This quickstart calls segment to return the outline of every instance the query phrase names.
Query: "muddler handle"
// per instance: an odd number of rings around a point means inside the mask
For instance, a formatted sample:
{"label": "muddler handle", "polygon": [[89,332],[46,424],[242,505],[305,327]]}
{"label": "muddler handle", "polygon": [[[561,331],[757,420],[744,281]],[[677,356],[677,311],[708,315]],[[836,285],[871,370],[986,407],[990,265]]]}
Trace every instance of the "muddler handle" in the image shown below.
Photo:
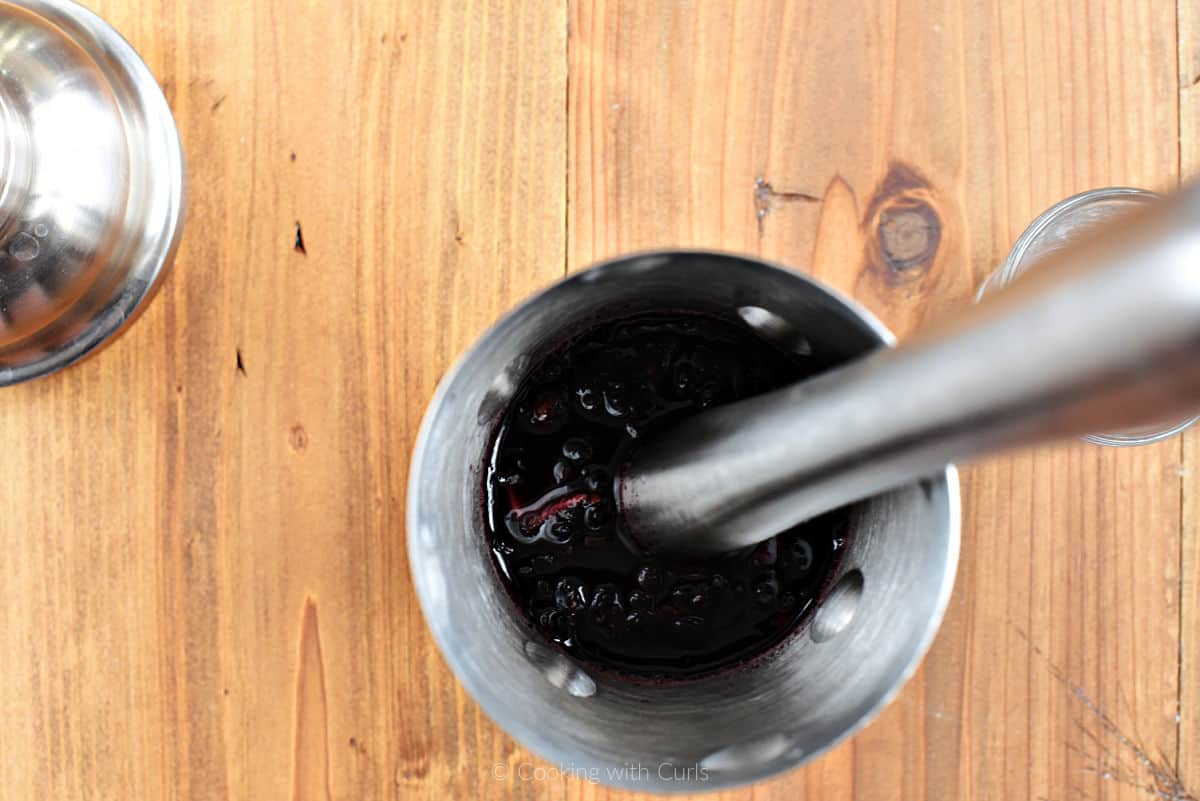
{"label": "muddler handle", "polygon": [[895,349],[885,349],[804,382],[703,413],[644,443],[616,482],[619,501],[632,537],[648,550],[694,557],[754,544],[821,513],[940,472],[948,464],[1011,448],[1096,431],[1148,424],[1200,410],[1200,188],[1200,183],[1052,256],[985,301],[937,323]]}

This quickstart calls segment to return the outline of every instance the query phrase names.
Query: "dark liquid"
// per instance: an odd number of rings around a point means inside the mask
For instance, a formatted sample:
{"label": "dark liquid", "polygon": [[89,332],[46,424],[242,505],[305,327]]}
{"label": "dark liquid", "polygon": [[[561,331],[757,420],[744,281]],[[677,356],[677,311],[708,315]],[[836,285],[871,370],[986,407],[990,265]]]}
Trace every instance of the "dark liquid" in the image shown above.
{"label": "dark liquid", "polygon": [[613,476],[639,442],[663,427],[708,408],[765,392],[807,377],[817,369],[812,359],[785,353],[733,323],[695,314],[642,316],[600,324],[546,358],[520,388],[496,434],[487,477],[489,539],[496,564],[512,596],[534,627],[571,655],[600,667],[642,677],[683,678],[729,666],[760,654],[794,630],[818,599],[837,563],[847,535],[846,512],[836,512],[804,524],[758,546],[698,562],[678,562],[642,556],[621,535],[613,494]]}

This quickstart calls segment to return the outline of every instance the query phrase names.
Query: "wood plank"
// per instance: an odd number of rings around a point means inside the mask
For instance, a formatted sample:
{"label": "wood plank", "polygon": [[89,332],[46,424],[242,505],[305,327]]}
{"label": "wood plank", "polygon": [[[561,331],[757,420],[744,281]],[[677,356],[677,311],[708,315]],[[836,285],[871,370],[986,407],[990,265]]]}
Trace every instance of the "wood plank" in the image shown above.
{"label": "wood plank", "polygon": [[[97,358],[56,377],[3,393],[0,560],[5,579],[0,656],[0,799],[56,798],[246,799],[512,797],[485,769],[514,746],[468,702],[433,647],[410,590],[402,534],[407,462],[420,417],[447,364],[508,306],[562,274],[564,264],[566,16],[561,3],[478,0],[456,3],[259,0],[91,0],[149,61],[175,108],[191,169],[191,205],[182,251],[163,293],[129,335]],[[293,250],[296,222],[302,225],[307,256]]]}
{"label": "wood plank", "polygon": [[[1182,781],[1193,797],[1200,798],[1200,428],[1194,428],[1183,436],[1183,456],[1181,469],[1182,495],[1181,511],[1183,528],[1181,620],[1179,729],[1177,761]],[[1188,0],[1178,0],[1178,67],[1180,130],[1180,170],[1182,178],[1196,180],[1200,175],[1200,7]]]}
{"label": "wood plank", "polygon": [[1179,729],[1176,762],[1182,783],[1195,797],[1200,797],[1200,742],[1196,739],[1200,727],[1200,715],[1196,711],[1200,702],[1200,613],[1196,610],[1200,601],[1200,489],[1196,486],[1200,468],[1200,432],[1193,430],[1184,437],[1184,457],[1180,471],[1183,482],[1183,495],[1181,507],[1183,523],[1180,672],[1180,696],[1178,710]]}
{"label": "wood plank", "polygon": [[[791,263],[860,298],[901,334],[969,298],[1028,222],[1049,204],[1083,189],[1116,183],[1168,188],[1177,180],[1173,4],[991,2],[974,6],[932,0],[902,7],[870,2],[840,4],[778,0],[762,4],[573,2],[571,8],[569,259],[572,270],[627,250],[669,246],[713,247],[754,253]],[[965,473],[964,562],[951,612],[928,662],[892,707],[856,740],[810,768],[755,789],[755,797],[895,799],[1128,798],[1138,791],[1100,774],[1091,732],[1110,748],[1115,738],[1063,683],[1074,684],[1154,749],[1174,750],[1178,634],[1179,446],[1178,442],[1118,452],[1074,442],[988,462]],[[919,241],[914,261],[884,251],[890,221],[914,208],[935,222],[940,239]],[[578,798],[616,798],[620,794],[577,786]]]}
{"label": "wood plank", "polygon": [[[638,247],[688,245],[744,250],[799,265],[861,298],[901,333],[965,298],[1039,209],[1075,190],[1113,182],[1168,187],[1176,180],[1175,132],[1182,121],[1185,165],[1196,147],[1194,9],[1180,2],[1182,86],[1174,71],[1174,10],[1168,3],[1010,4],[828,7],[824,2],[571,4],[571,122],[565,118],[567,13],[560,4],[481,0],[458,4],[254,0],[92,0],[147,58],[175,106],[192,170],[192,204],[183,252],[163,294],[124,340],[84,366],[3,395],[0,571],[6,578],[0,657],[0,798],[612,798],[621,795],[578,782],[491,778],[491,765],[539,765],[484,718],[449,675],[428,637],[409,588],[401,537],[407,457],[421,412],[447,362],[502,310],[572,266]],[[1193,688],[1200,686],[1200,539],[1196,493],[1198,434],[1190,434],[1184,458],[1185,595],[1179,600],[1179,443],[1116,453],[1073,444],[989,463],[966,474],[964,562],[957,595],[933,656],[894,706],[862,736],[804,771],[726,798],[1136,798],[1132,788],[1087,773],[1097,723],[1024,638],[1153,750],[1175,751],[1194,787],[1200,776]],[[897,272],[877,247],[882,208],[899,203],[931,207],[942,229],[935,256]],[[1183,613],[1182,731],[1176,744],[1176,652]],[[563,242],[563,167],[570,133],[570,243]],[[292,250],[295,222],[303,223],[308,256]]]}
{"label": "wood plank", "polygon": [[1176,758],[1181,783],[1196,798],[1200,798],[1200,478],[1200,429],[1194,429],[1184,435],[1184,457],[1179,470],[1183,484],[1181,510],[1183,523],[1182,574],[1181,596],[1180,695],[1178,709],[1178,747]]}

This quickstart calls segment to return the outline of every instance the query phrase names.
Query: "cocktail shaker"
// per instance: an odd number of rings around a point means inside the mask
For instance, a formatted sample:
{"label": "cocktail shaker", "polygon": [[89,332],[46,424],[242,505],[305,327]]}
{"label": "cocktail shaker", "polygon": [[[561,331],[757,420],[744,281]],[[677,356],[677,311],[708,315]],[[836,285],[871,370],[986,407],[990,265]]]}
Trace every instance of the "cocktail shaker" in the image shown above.
{"label": "cocktail shaker", "polygon": [[750,259],[705,252],[663,252],[618,259],[566,279],[520,306],[480,339],[444,379],[424,420],[411,467],[407,535],[412,576],[429,626],[454,672],[487,713],[522,743],[569,772],[613,785],[656,792],[709,790],[752,782],[809,760],[860,728],[893,696],[915,669],[934,637],[951,592],[959,549],[959,496],[955,469],[942,466],[924,479],[854,505],[851,511],[853,535],[822,603],[807,625],[752,665],[675,683],[635,681],[581,664],[549,645],[528,624],[499,582],[484,537],[484,461],[494,427],[524,377],[545,353],[599,317],[644,311],[687,310],[722,317],[823,366],[847,362],[893,342],[887,330],[865,310],[802,275]]}
{"label": "cocktail shaker", "polygon": [[131,46],[107,23],[72,0],[0,0],[0,387],[52,373],[94,352],[128,325],[151,298],[179,244],[185,204],[185,167],[179,138],[168,104],[153,75]]}

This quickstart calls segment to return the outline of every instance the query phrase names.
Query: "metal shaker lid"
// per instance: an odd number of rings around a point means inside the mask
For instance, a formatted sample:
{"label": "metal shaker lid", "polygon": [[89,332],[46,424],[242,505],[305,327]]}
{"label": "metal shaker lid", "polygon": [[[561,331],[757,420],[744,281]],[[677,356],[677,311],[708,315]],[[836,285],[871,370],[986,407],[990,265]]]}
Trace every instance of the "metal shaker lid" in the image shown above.
{"label": "metal shaker lid", "polygon": [[185,177],[181,146],[171,112],[154,77],[129,44],[103,20],[70,0],[0,0],[0,387],[49,374],[93,352],[131,321],[152,293],[178,245],[185,199]]}

